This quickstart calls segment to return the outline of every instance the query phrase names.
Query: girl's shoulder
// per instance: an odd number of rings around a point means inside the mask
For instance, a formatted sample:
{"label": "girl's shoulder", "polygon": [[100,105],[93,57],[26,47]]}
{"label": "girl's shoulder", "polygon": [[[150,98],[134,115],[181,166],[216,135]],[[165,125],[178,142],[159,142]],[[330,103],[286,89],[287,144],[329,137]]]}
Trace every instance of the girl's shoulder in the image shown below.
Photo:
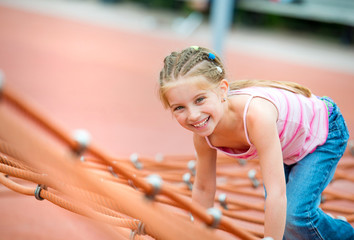
{"label": "girl's shoulder", "polygon": [[247,112],[250,105],[254,105],[262,107],[264,105],[269,105],[269,103],[273,103],[266,98],[262,96],[249,94],[247,93],[239,93],[241,94],[231,95],[230,95],[228,99],[229,99],[230,106],[233,110],[234,109],[242,110],[246,108]]}
{"label": "girl's shoulder", "polygon": [[229,110],[238,116],[242,118],[242,117],[244,114],[244,110],[250,98],[250,95],[243,94],[241,95],[233,95],[228,97],[228,100]]}
{"label": "girl's shoulder", "polygon": [[278,116],[278,109],[275,104],[271,101],[265,98],[248,94],[237,94],[229,98],[230,104],[230,108],[235,112],[243,116],[243,120],[247,119],[252,118],[252,119],[261,120],[263,116],[266,117],[269,115]]}
{"label": "girl's shoulder", "polygon": [[251,95],[242,93],[242,94],[233,95],[229,95],[228,98],[229,103],[233,106],[238,108],[246,105],[246,104],[249,100],[251,97]]}
{"label": "girl's shoulder", "polygon": [[263,117],[266,117],[271,115],[274,116],[278,116],[278,111],[276,106],[270,101],[264,98],[258,97],[254,97],[250,102],[248,107],[247,114],[255,119],[262,120]]}

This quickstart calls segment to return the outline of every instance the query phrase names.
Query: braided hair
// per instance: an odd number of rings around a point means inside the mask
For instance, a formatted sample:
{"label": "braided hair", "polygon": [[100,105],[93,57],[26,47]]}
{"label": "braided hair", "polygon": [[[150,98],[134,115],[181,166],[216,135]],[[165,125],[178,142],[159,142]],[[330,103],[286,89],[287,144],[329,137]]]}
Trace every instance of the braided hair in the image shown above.
{"label": "braided hair", "polygon": [[202,75],[211,83],[218,84],[221,80],[225,78],[225,73],[223,65],[219,57],[210,50],[202,47],[193,46],[183,50],[179,52],[173,52],[168,56],[164,60],[164,66],[160,73],[159,86],[159,90],[160,98],[165,107],[168,107],[168,103],[165,94],[169,88],[168,89],[169,83],[175,82],[182,77],[190,77]]}
{"label": "braided hair", "polygon": [[[179,52],[173,52],[164,59],[164,66],[160,73],[159,86],[159,92],[160,98],[165,108],[168,108],[169,104],[166,98],[166,92],[172,85],[171,83],[177,82],[180,78],[187,77],[203,76],[210,83],[210,87],[217,86],[225,77],[225,72],[224,67],[219,57],[210,50],[206,48],[196,46],[192,46]],[[278,88],[290,91],[294,93],[301,94],[307,97],[311,97],[311,91],[307,88],[299,84],[292,82],[261,80],[238,80],[230,83],[230,90],[236,90],[253,86]]]}

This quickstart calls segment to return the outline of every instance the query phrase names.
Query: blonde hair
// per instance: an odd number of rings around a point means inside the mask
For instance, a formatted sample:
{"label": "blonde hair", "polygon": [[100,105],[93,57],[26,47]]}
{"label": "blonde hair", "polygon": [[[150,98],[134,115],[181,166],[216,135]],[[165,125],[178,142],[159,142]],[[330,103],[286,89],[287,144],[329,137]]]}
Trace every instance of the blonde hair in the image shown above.
{"label": "blonde hair", "polygon": [[[168,108],[169,104],[166,98],[166,93],[170,88],[175,83],[182,77],[192,77],[201,75],[207,79],[211,88],[218,85],[225,77],[225,70],[220,58],[212,51],[206,48],[194,46],[185,49],[179,52],[173,52],[164,59],[164,66],[160,73],[159,86],[159,96],[165,108]],[[307,88],[299,84],[291,82],[260,80],[238,80],[230,83],[230,90],[238,90],[244,88],[256,86],[265,87],[271,87],[283,89],[290,91],[294,93],[301,94],[307,97],[311,97],[311,91]]]}
{"label": "blonde hair", "polygon": [[309,89],[299,84],[293,82],[281,81],[261,80],[238,80],[233,82],[232,82],[228,85],[230,86],[230,90],[237,90],[241,89],[255,86],[264,87],[270,87],[282,89],[298,94],[301,94],[307,97],[311,97],[312,93]]}

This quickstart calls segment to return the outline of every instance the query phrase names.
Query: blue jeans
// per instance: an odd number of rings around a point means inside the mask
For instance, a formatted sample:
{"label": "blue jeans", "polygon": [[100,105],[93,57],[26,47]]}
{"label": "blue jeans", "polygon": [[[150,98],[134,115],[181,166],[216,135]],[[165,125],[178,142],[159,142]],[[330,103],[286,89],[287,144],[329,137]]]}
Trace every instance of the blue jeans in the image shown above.
{"label": "blue jeans", "polygon": [[338,219],[334,219],[322,211],[319,207],[321,199],[321,194],[333,177],[338,162],[344,153],[349,137],[347,126],[339,109],[335,103],[333,103],[333,110],[329,118],[329,130],[328,137],[325,144],[317,147],[315,151],[293,165],[284,165],[286,181],[287,205],[287,212],[285,232],[283,239],[290,240],[303,240],[307,239],[311,240],[318,239],[324,240],[345,239],[354,239],[354,229],[348,222]]}

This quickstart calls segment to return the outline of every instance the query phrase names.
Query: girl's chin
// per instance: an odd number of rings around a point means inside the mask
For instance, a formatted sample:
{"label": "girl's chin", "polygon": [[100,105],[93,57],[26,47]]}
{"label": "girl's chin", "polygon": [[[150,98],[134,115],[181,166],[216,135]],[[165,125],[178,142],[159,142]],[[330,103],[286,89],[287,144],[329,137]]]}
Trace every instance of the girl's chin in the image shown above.
{"label": "girl's chin", "polygon": [[196,134],[201,137],[208,137],[212,134],[207,134],[195,133]]}
{"label": "girl's chin", "polygon": [[192,132],[202,137],[207,137],[211,135],[212,133],[212,131],[208,130],[202,131],[198,130],[200,131],[197,130],[196,130],[192,131]]}
{"label": "girl's chin", "polygon": [[212,132],[206,131],[207,130],[203,131],[202,131],[199,129],[188,127],[183,126],[185,129],[191,132],[193,132],[193,133],[202,137],[206,137],[210,135],[211,135]]}

